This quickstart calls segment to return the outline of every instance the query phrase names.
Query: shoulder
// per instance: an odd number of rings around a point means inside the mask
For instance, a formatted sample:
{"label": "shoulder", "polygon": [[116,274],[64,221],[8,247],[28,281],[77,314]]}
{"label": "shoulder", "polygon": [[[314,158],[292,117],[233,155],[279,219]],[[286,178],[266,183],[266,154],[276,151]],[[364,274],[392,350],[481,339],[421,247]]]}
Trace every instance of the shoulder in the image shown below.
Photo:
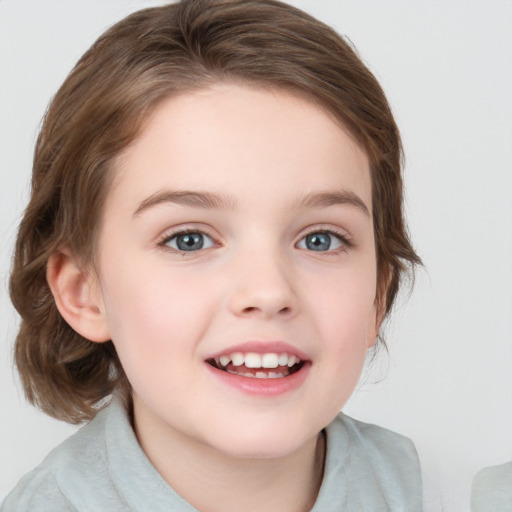
{"label": "shoulder", "polygon": [[340,482],[350,490],[348,500],[358,505],[353,505],[353,509],[366,510],[420,511],[422,507],[422,495],[421,472],[417,452],[411,440],[400,434],[378,426],[361,422],[340,413],[326,429],[327,443],[326,474],[336,486]]}
{"label": "shoulder", "polygon": [[376,457],[382,464],[397,466],[395,465],[401,465],[419,467],[418,457],[414,444],[409,438],[388,429],[372,424],[362,422],[340,413],[328,428],[332,432],[337,431],[338,435],[342,435],[348,439],[353,447],[357,447],[358,451],[364,454],[369,454],[375,461]]}
{"label": "shoulder", "polygon": [[471,501],[471,510],[474,512],[487,512],[494,511],[507,512],[512,511],[512,461],[498,466],[489,467],[482,469],[475,477],[472,484]]}
{"label": "shoulder", "polygon": [[[51,451],[38,467],[23,477],[11,493],[7,496],[2,505],[1,512],[62,512],[82,510],[85,502],[89,508],[100,496],[110,501],[106,494],[117,501],[117,496],[112,496],[113,488],[110,484],[108,454],[105,445],[105,424],[111,414],[110,407],[99,413],[92,421]],[[123,510],[119,506],[111,510]]]}
{"label": "shoulder", "polygon": [[59,486],[50,470],[38,467],[23,477],[15,488],[6,498],[0,508],[1,512],[53,512],[57,511],[62,512],[71,512],[76,510],[61,492]]}

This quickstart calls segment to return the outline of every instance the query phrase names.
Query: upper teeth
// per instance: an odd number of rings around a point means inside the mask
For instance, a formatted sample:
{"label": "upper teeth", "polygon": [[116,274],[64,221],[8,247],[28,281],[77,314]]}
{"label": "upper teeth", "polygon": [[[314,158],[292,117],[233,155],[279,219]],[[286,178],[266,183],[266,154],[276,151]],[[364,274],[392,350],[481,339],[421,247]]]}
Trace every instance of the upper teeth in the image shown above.
{"label": "upper teeth", "polygon": [[248,353],[236,352],[228,355],[223,355],[215,359],[223,366],[227,366],[230,362],[235,366],[240,366],[244,365],[248,368],[276,368],[279,366],[286,366],[291,367],[301,361],[300,359],[294,355],[290,355],[286,353],[269,353],[261,354],[250,352]]}

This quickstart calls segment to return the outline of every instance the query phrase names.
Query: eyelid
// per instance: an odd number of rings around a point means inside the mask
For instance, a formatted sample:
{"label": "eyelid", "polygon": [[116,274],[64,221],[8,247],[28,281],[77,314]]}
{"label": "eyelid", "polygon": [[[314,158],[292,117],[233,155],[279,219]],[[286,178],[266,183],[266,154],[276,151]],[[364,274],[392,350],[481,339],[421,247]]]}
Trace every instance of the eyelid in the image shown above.
{"label": "eyelid", "polygon": [[155,240],[155,245],[170,252],[186,255],[200,251],[182,251],[169,247],[166,244],[175,237],[181,235],[194,233],[198,233],[208,236],[218,247],[220,244],[219,237],[215,234],[207,226],[201,225],[200,226],[191,224],[187,224],[167,229]]}
{"label": "eyelid", "polygon": [[309,235],[316,233],[324,233],[336,236],[343,242],[342,248],[333,250],[323,251],[319,251],[318,254],[326,254],[331,253],[331,254],[339,252],[341,250],[345,250],[354,246],[351,235],[347,231],[340,228],[329,225],[314,225],[316,226],[311,226],[302,231],[297,240],[294,246],[297,246],[303,239]]}
{"label": "eyelid", "polygon": [[[198,251],[189,252],[177,250],[165,245],[170,240],[175,237],[183,234],[192,233],[200,233],[209,237],[217,246],[221,245],[220,237],[210,228],[204,225],[185,224],[165,230],[155,241],[155,245],[165,250],[176,253],[188,255]],[[318,233],[325,233],[333,235],[339,238],[343,243],[342,249],[352,248],[354,244],[352,240],[352,236],[345,230],[331,225],[323,225],[322,224],[307,227],[303,230],[298,237],[294,245],[295,247],[306,237],[311,234]],[[338,253],[340,249],[334,249],[336,250],[324,251],[324,253]]]}
{"label": "eyelid", "polygon": [[331,233],[340,237],[348,240],[352,239],[352,235],[345,229],[331,224],[315,224],[306,227],[301,230],[299,237],[301,239],[306,236],[313,233],[322,232],[327,233]]}

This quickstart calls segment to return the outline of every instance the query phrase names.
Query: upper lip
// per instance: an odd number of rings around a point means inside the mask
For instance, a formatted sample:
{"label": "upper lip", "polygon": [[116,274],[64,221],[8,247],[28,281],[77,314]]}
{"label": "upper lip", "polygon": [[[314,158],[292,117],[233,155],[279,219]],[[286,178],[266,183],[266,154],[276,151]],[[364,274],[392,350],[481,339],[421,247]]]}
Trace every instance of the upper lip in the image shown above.
{"label": "upper lip", "polygon": [[229,355],[237,352],[246,353],[255,353],[259,354],[274,353],[280,354],[285,353],[289,355],[294,355],[302,361],[310,360],[310,358],[307,354],[291,344],[281,341],[247,341],[242,343],[230,346],[216,352],[208,356],[206,359],[214,359],[223,355]]}

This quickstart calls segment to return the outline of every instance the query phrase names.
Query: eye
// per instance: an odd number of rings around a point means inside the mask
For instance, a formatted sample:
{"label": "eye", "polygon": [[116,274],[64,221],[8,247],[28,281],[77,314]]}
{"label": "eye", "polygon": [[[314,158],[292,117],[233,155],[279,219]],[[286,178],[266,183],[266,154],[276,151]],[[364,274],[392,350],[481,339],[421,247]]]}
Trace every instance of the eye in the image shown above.
{"label": "eye", "polygon": [[328,231],[319,231],[310,233],[304,237],[298,242],[297,247],[300,249],[304,249],[319,252],[334,251],[343,247],[349,245],[348,241],[344,236]]}
{"label": "eye", "polygon": [[187,232],[176,233],[165,238],[160,244],[161,245],[168,247],[177,251],[186,252],[192,252],[213,247],[215,243],[211,237],[204,233],[199,231],[185,231]]}

